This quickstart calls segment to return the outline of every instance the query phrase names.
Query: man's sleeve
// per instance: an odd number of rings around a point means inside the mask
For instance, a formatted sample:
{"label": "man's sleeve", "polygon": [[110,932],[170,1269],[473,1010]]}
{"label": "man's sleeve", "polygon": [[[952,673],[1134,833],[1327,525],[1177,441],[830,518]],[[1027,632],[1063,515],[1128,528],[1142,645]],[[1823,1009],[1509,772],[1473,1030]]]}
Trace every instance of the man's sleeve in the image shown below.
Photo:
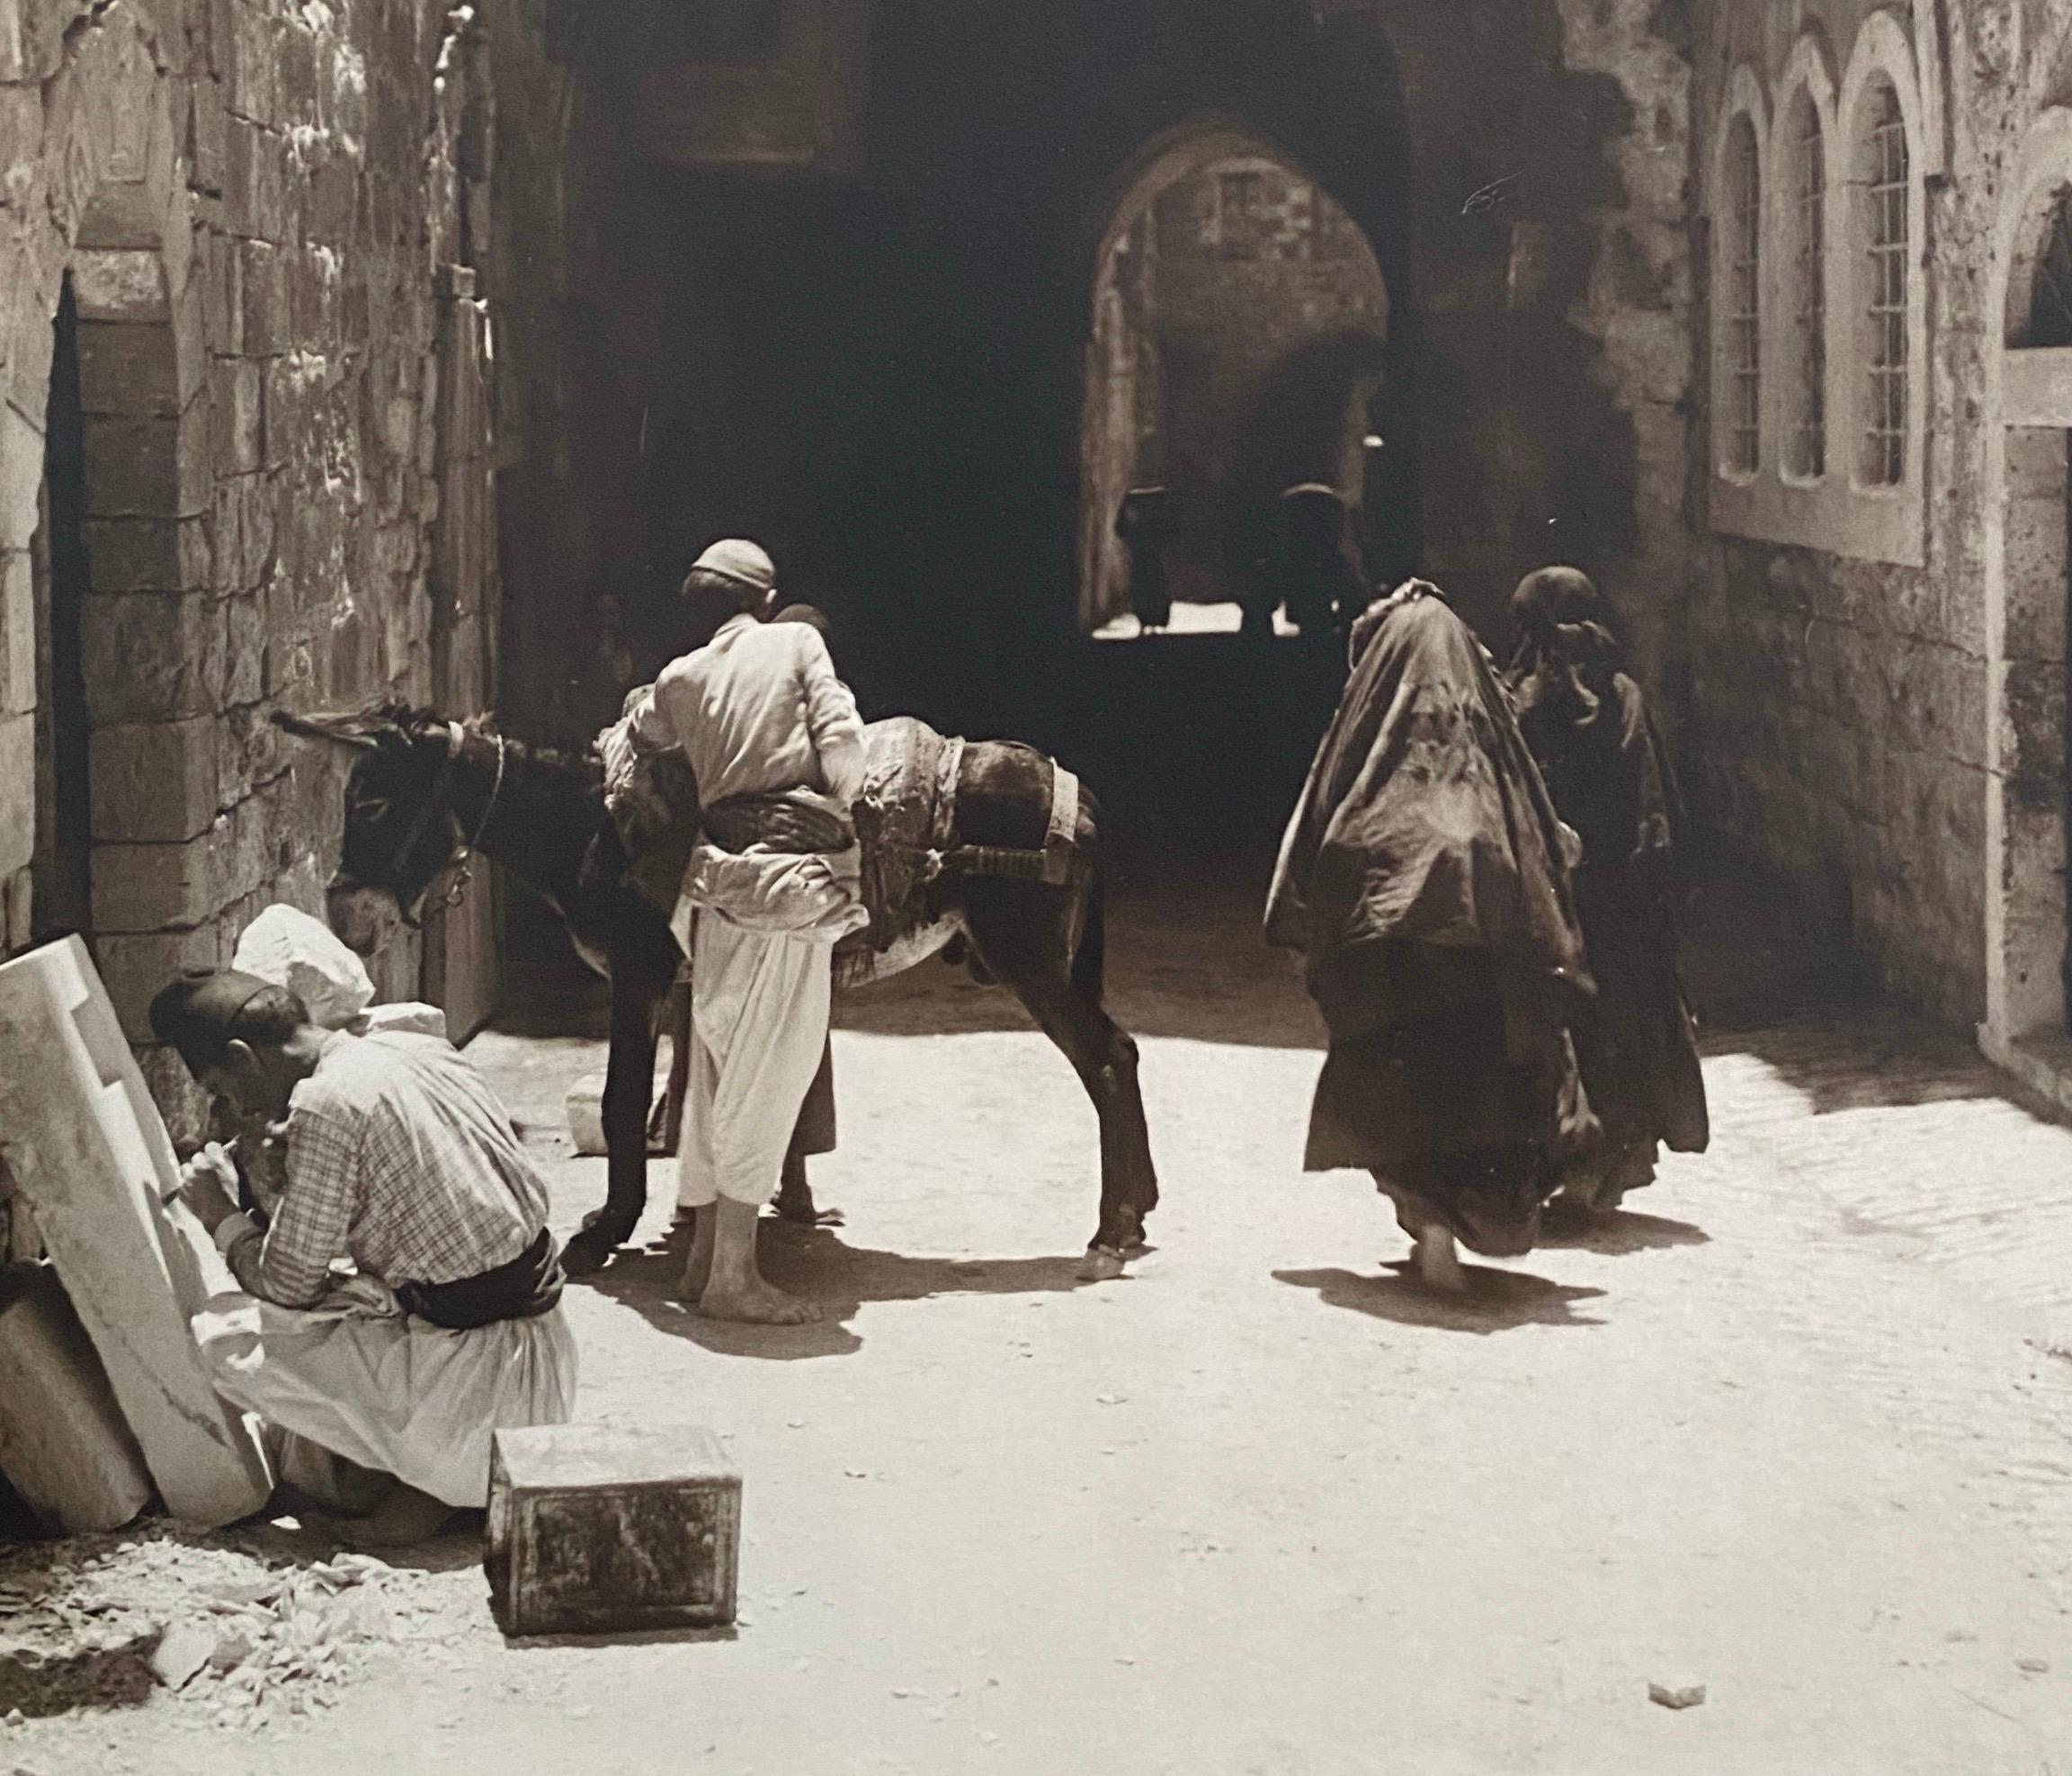
{"label": "man's sleeve", "polygon": [[327,1116],[299,1108],[291,1114],[288,1127],[285,1188],[254,1263],[247,1241],[230,1252],[231,1266],[248,1291],[283,1307],[312,1307],[327,1291],[331,1263],[348,1254],[347,1239],[356,1199],[361,1146],[357,1131]]}
{"label": "man's sleeve", "polygon": [[824,641],[811,627],[797,625],[800,632],[801,672],[805,691],[808,726],[829,791],[842,801],[852,802],[862,792],[865,776],[863,727],[853,693],[836,674]]}
{"label": "man's sleeve", "polygon": [[659,680],[635,701],[627,729],[637,750],[645,753],[665,751],[681,745],[682,737],[669,714],[665,683]]}

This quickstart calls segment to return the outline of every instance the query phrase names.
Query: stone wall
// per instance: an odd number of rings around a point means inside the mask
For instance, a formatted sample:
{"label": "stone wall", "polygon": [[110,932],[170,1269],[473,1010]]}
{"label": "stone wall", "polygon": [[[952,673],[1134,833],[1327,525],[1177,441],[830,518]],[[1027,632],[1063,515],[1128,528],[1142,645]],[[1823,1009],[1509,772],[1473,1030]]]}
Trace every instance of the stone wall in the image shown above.
{"label": "stone wall", "polygon": [[[2025,142],[2050,104],[2067,99],[2067,26],[2058,10],[1996,0],[1880,8],[1862,1],[1717,0],[1696,12],[1692,178],[1703,179],[1705,154],[1737,68],[1748,70],[1774,107],[1788,59],[1810,38],[1837,80],[1868,31],[1903,47],[1920,95],[1910,146],[1925,181],[1915,291],[1926,314],[1917,561],[1869,560],[1840,519],[1826,536],[1781,545],[1710,529],[1696,548],[1690,640],[1696,763],[1724,834],[1795,891],[1813,923],[1847,946],[1882,986],[1960,1024],[2025,1024],[2021,977],[2058,974],[2064,931],[2064,432],[2011,430],[2001,398],[2004,346],[2018,343],[2023,291],[2004,304],[2010,236],[2004,227]],[[2046,904],[2054,933],[2024,956],[2013,924]],[[1709,396],[1701,377],[1693,441],[1704,437]],[[2063,1002],[2028,980],[2029,1000]]]}
{"label": "stone wall", "polygon": [[[35,561],[55,317],[67,280],[76,301],[85,465],[86,585],[79,614],[91,737],[91,943],[128,1031],[142,1042],[149,994],[178,967],[225,962],[245,923],[274,898],[318,911],[336,854],[341,763],[321,752],[288,750],[268,711],[430,694],[441,609],[429,590],[437,560],[483,562],[459,537],[494,522],[483,501],[455,496],[487,476],[482,441],[455,441],[435,398],[455,304],[471,302],[465,263],[481,230],[487,165],[480,70],[467,51],[473,15],[420,0],[289,4],[274,0],[0,0],[0,341],[6,365],[1,438],[0,861],[12,950],[37,933],[30,868],[39,814],[31,756]],[[387,992],[417,991],[415,939],[401,933],[371,960]],[[152,1051],[146,1066],[178,1126],[193,1110],[175,1064]]]}

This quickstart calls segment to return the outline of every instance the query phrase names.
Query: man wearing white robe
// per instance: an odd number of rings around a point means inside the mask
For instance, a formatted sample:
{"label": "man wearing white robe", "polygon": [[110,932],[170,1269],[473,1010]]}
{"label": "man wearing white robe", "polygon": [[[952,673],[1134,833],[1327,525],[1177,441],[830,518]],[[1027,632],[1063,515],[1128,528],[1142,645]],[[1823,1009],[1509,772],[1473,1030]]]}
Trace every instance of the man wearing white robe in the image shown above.
{"label": "man wearing white robe", "polygon": [[705,551],[683,588],[693,630],[711,638],[667,667],[632,716],[631,738],[643,752],[681,747],[697,784],[704,832],[684,879],[684,904],[692,924],[691,1075],[680,1157],[679,1206],[699,1212],[683,1290],[710,1317],[783,1324],[814,1318],[816,1309],[764,1280],[755,1258],[755,1221],[777,1183],[799,1109],[821,1061],[829,1020],[834,944],[867,922],[850,806],[864,783],[863,733],[853,696],[837,676],[820,634],[808,624],[764,622],[776,585],[773,565],[754,543],[731,540]]}

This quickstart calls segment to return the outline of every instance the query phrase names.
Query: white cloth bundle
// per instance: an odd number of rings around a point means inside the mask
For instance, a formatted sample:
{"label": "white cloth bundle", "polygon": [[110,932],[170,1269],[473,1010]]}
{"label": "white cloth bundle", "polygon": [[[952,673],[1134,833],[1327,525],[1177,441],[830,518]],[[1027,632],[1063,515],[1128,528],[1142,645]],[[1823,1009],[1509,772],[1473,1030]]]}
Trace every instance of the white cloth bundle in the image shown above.
{"label": "white cloth bundle", "polygon": [[376,1029],[447,1037],[444,1013],[436,1006],[415,1002],[373,1006],[375,988],[362,960],[325,924],[289,905],[278,903],[265,908],[241,934],[230,967],[289,991],[303,1003],[315,1024],[362,1035]]}

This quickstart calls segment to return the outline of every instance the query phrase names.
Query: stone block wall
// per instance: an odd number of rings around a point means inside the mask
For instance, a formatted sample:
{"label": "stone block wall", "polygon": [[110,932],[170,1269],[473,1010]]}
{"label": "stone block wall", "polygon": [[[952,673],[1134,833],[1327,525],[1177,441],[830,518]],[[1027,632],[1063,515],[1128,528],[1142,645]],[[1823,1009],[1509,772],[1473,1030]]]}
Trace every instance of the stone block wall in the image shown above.
{"label": "stone block wall", "polygon": [[[2008,0],[1929,0],[1882,9],[1865,0],[1719,0],[1694,9],[1693,143],[1708,143],[1737,67],[1764,82],[1773,108],[1786,60],[1809,34],[1837,74],[1869,30],[1904,42],[1920,103],[1909,146],[1925,182],[1915,291],[1925,312],[1920,566],[1865,559],[1841,530],[1800,547],[1701,532],[1693,548],[1690,623],[1692,759],[1725,837],[1764,863],[1885,988],[1957,1024],[2015,1035],[2060,1021],[2065,897],[2065,611],[2068,596],[2066,431],[2011,427],[2000,400],[2004,350],[2020,344],[2026,292],[2009,292],[2009,219],[2028,142],[2050,108],[2072,99],[2072,35],[2054,12]],[[1692,438],[1704,436],[1709,394],[1699,378]]]}
{"label": "stone block wall", "polygon": [[1978,1019],[1979,1007],[1985,833],[1985,671],[1976,629],[1928,572],[1723,540],[1702,550],[1690,625],[1695,702],[1692,735],[1709,813],[1723,834],[1792,889],[1815,931],[1854,957],[1883,985],[1959,1023]]}
{"label": "stone block wall", "polygon": [[[440,493],[442,297],[471,252],[467,133],[483,102],[471,12],[423,1],[0,0],[0,876],[8,952],[37,934],[32,861],[40,817],[33,752],[38,524],[55,317],[67,280],[76,306],[87,583],[77,611],[90,735],[92,944],[126,1030],[143,1043],[149,995],[178,967],[222,964],[258,909],[281,898],[320,914],[336,850],[343,761],[284,741],[269,711],[432,697],[435,559],[486,560],[456,542]],[[401,930],[370,961],[388,993],[417,991],[415,938]],[[175,1063],[149,1053],[146,1069],[179,1131],[195,1111]],[[494,518],[479,500],[458,522],[489,534]],[[480,465],[479,439],[457,453]]]}

